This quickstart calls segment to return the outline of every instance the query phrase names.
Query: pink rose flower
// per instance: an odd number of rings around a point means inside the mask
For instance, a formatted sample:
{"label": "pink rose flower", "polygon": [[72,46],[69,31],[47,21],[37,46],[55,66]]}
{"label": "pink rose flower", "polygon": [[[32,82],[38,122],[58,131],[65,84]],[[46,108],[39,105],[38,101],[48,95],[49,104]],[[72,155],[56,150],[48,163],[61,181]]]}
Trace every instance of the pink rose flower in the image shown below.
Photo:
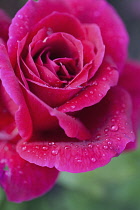
{"label": "pink rose flower", "polygon": [[[134,147],[135,135],[138,129],[140,93],[140,85],[138,79],[140,72],[140,64],[130,62],[126,64],[128,41],[128,36],[124,26],[121,20],[114,9],[104,0],[83,0],[79,1],[75,0],[41,0],[37,1],[29,0],[21,10],[15,15],[9,28],[9,36],[6,47],[5,43],[7,39],[7,28],[1,27],[2,34],[0,43],[0,77],[2,82],[0,96],[1,96],[0,113],[1,122],[0,126],[0,183],[6,192],[7,196],[10,201],[20,202],[25,200],[29,200],[41,195],[48,191],[54,184],[59,171],[64,171],[76,173],[89,171],[105,165],[110,161],[112,157],[118,156],[126,148]],[[4,13],[0,13],[2,17],[2,26],[9,23],[9,19],[5,17]]]}

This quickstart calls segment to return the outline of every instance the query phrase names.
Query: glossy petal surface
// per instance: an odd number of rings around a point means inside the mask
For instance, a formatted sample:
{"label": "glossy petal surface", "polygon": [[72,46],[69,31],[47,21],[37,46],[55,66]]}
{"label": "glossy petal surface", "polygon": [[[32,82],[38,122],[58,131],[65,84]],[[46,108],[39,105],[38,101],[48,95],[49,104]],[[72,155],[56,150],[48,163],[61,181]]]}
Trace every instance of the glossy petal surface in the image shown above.
{"label": "glossy petal surface", "polygon": [[18,143],[17,150],[22,158],[27,160],[32,163],[42,166],[55,167],[60,171],[77,172],[83,172],[92,170],[98,167],[103,166],[109,162],[111,158],[120,154],[125,148],[128,143],[134,141],[134,135],[132,131],[131,120],[131,102],[128,94],[124,90],[115,88],[110,90],[105,99],[100,103],[95,106],[81,111],[77,115],[82,122],[85,123],[88,128],[92,133],[92,138],[86,141],[77,141],[77,139],[72,138],[68,138],[64,133],[59,130],[44,134],[43,136],[33,136],[33,138],[28,141],[23,140]]}
{"label": "glossy petal surface", "polygon": [[5,141],[0,141],[0,184],[2,187],[6,192],[9,201],[17,202],[21,202],[26,200],[30,200],[39,196],[40,196],[48,191],[53,186],[58,175],[58,171],[54,168],[52,169],[45,167],[40,167],[36,165],[28,163],[28,162],[21,158],[20,158],[15,149],[15,145],[11,143],[3,142]]}

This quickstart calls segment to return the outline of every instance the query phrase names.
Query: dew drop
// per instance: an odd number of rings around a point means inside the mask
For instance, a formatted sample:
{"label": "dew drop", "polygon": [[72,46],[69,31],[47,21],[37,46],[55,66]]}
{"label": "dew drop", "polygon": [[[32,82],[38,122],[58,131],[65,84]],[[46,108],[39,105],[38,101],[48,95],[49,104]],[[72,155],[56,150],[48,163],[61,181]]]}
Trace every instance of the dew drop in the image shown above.
{"label": "dew drop", "polygon": [[108,80],[104,77],[101,79],[104,81]]}
{"label": "dew drop", "polygon": [[98,94],[100,98],[101,97],[104,96],[100,93]]}
{"label": "dew drop", "polygon": [[90,91],[90,94],[93,94],[93,91]]}
{"label": "dew drop", "polygon": [[108,145],[111,145],[113,143],[109,141],[108,140]]}
{"label": "dew drop", "polygon": [[117,137],[117,140],[120,141],[122,139],[119,137]]}
{"label": "dew drop", "polygon": [[72,148],[69,146],[65,146],[64,148],[65,150],[70,149]]}
{"label": "dew drop", "polygon": [[92,162],[96,162],[96,160],[94,157],[92,158],[91,159]]}
{"label": "dew drop", "polygon": [[74,104],[73,106],[71,106],[72,109],[76,109],[75,108]]}
{"label": "dew drop", "polygon": [[107,70],[111,70],[111,69],[108,65]]}
{"label": "dew drop", "polygon": [[105,128],[104,131],[106,133],[110,130],[107,128]]}
{"label": "dew drop", "polygon": [[103,147],[104,149],[108,149],[108,146],[104,145]]}
{"label": "dew drop", "polygon": [[83,160],[79,159],[76,157],[75,159],[77,163],[81,163],[82,161]]}
{"label": "dew drop", "polygon": [[34,147],[37,149],[39,149],[39,146]]}
{"label": "dew drop", "polygon": [[85,93],[85,97],[88,97],[87,93],[86,95]]}
{"label": "dew drop", "polygon": [[92,84],[97,86],[98,85],[97,81],[93,81],[95,82]]}
{"label": "dew drop", "polygon": [[54,156],[58,154],[58,150],[52,150],[51,154],[52,152],[52,156],[53,154]]}
{"label": "dew drop", "polygon": [[44,146],[41,148],[44,150],[48,150],[48,147]]}
{"label": "dew drop", "polygon": [[18,17],[19,19],[23,19],[23,15],[18,15]]}
{"label": "dew drop", "polygon": [[23,148],[22,146],[22,151],[24,151],[28,148],[25,146]]}
{"label": "dew drop", "polygon": [[112,131],[118,131],[119,127],[116,125],[112,125],[111,128]]}
{"label": "dew drop", "polygon": [[98,135],[94,138],[97,140],[99,140],[100,136],[101,135]]}
{"label": "dew drop", "polygon": [[49,147],[50,146],[54,145],[54,142],[48,142]]}
{"label": "dew drop", "polygon": [[91,148],[94,146],[92,144],[88,144],[88,147]]}

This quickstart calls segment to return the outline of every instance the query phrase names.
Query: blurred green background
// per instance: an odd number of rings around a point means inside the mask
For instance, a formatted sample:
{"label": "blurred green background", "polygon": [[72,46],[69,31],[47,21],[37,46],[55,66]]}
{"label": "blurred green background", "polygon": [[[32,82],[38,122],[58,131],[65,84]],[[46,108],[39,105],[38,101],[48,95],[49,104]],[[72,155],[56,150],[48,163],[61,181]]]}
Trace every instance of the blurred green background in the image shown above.
{"label": "blurred green background", "polygon": [[[56,185],[51,191],[42,197],[36,199],[32,201],[24,202],[20,204],[17,204],[7,201],[4,192],[0,188],[0,210],[30,210],[34,209],[45,210],[133,210],[140,210],[140,148],[138,150],[122,154],[122,155],[118,157],[113,159],[109,164],[102,168],[96,169],[95,171],[79,174],[61,173]],[[114,5],[118,12],[122,17],[126,25],[128,31],[130,35],[130,42],[129,53],[131,57],[136,58],[140,60],[140,0],[107,0]],[[18,9],[24,4],[25,0],[0,0],[0,7],[5,9],[12,17]]]}

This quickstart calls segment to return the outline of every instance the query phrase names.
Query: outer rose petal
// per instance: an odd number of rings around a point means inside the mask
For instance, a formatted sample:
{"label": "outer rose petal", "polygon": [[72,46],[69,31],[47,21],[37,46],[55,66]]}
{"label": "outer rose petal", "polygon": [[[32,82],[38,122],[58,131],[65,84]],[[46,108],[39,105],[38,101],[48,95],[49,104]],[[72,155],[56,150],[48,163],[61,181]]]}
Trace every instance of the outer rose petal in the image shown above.
{"label": "outer rose petal", "polygon": [[8,38],[8,31],[11,21],[11,20],[6,13],[2,10],[0,10],[0,38],[1,38],[6,42]]}
{"label": "outer rose petal", "polygon": [[[140,125],[140,80],[139,82],[140,74],[140,62],[136,62],[136,61],[129,60],[126,64],[124,68],[124,70],[121,75],[119,82],[119,84],[127,90],[130,94],[132,98],[133,106],[132,120],[133,122],[134,128],[136,132],[137,133],[139,125]],[[136,142],[127,146],[131,147],[129,148],[133,148],[136,147],[136,143],[138,142]]]}
{"label": "outer rose petal", "polygon": [[[27,105],[26,107],[25,101],[20,88],[18,82],[11,65],[8,57],[7,52],[4,45],[2,44],[0,44],[0,77],[2,81],[2,83],[5,89],[10,96],[13,100],[17,106],[18,111],[16,112],[15,119],[17,120],[19,128],[19,132],[22,137],[24,137],[29,138],[31,134],[32,130],[32,124],[28,110]],[[28,125],[27,123],[28,121]]]}
{"label": "outer rose petal", "polygon": [[86,107],[88,107],[93,105],[101,101],[111,87],[116,85],[118,81],[118,72],[115,67],[107,62],[104,61],[100,68],[97,72],[94,77],[87,86],[70,100],[59,107],[58,108],[59,111],[64,112],[72,112],[80,110]]}
{"label": "outer rose petal", "polygon": [[87,125],[89,129],[92,133],[92,139],[85,141],[77,141],[77,139],[72,138],[68,138],[64,133],[58,130],[57,135],[54,131],[50,133],[47,133],[42,137],[36,135],[29,141],[23,140],[17,144],[17,150],[21,157],[27,160],[32,163],[42,166],[54,167],[55,166],[58,170],[77,173],[78,172],[86,172],[105,165],[109,162],[112,157],[117,156],[123,151],[128,143],[134,141],[134,135],[131,129],[131,101],[128,94],[123,89],[117,88],[112,88],[108,93],[106,97],[98,104],[88,108],[84,109],[78,113],[80,120]]}
{"label": "outer rose petal", "polygon": [[56,179],[58,175],[58,171],[54,168],[52,169],[45,167],[40,167],[36,165],[32,164],[31,164],[20,158],[15,149],[15,145],[10,143],[7,143],[1,140],[0,145],[0,184],[4,189],[6,192],[9,201],[20,202],[27,200],[30,200],[39,196],[40,196],[48,191],[53,186]]}
{"label": "outer rose petal", "polygon": [[29,0],[21,10],[20,9],[12,22],[9,33],[10,38],[8,42],[8,48],[13,65],[15,61],[16,53],[17,40],[21,40],[31,28],[33,26],[43,18],[48,15],[54,11],[63,12],[67,13],[72,14],[78,18],[81,22],[86,23],[96,23],[100,27],[106,49],[107,54],[109,54],[118,65],[119,68],[123,66],[127,54],[128,36],[124,26],[120,18],[117,14],[115,10],[104,0],[86,0],[88,1],[83,0],[79,1],[80,0],[68,0],[70,1],[64,0],[40,0],[36,2],[32,0]]}
{"label": "outer rose petal", "polygon": [[78,18],[82,23],[96,23],[100,28],[104,44],[105,44],[106,49],[106,53],[110,55],[115,63],[118,65],[118,66],[120,70],[123,66],[127,56],[128,39],[128,35],[124,25],[120,18],[117,14],[114,8],[108,3],[104,0],[86,0],[88,1],[82,0],[68,0],[70,1],[65,0],[64,2],[67,1],[70,9],[71,14],[72,14]]}

